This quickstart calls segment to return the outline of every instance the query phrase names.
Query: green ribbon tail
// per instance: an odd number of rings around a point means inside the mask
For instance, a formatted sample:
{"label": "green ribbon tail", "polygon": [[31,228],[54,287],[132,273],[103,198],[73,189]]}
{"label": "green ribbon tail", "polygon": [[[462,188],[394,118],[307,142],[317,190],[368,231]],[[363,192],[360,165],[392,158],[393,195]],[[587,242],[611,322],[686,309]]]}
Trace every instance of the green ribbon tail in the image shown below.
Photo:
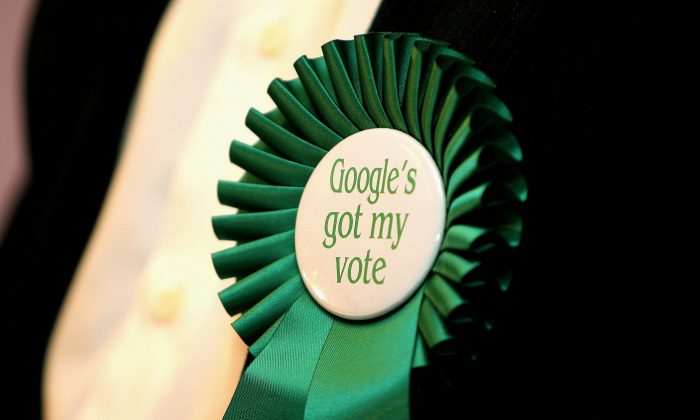
{"label": "green ribbon tail", "polygon": [[423,287],[413,297],[396,311],[371,322],[355,322],[336,318],[327,339],[312,381],[304,417],[308,419],[343,418],[364,419],[409,419],[410,375],[417,331],[417,323],[420,306],[423,296]]}
{"label": "green ribbon tail", "polygon": [[308,293],[304,292],[285,315],[276,331],[265,348],[251,363],[245,371],[223,418],[224,420],[257,419],[303,418],[309,388],[318,359],[329,332],[333,324],[333,318],[316,304]]}
{"label": "green ribbon tail", "polygon": [[334,317],[318,306],[307,293],[303,293],[287,313],[267,345],[246,370],[224,416],[224,420],[263,418],[319,419],[323,418],[400,419],[409,418],[409,382],[417,330],[418,316],[423,295],[423,287],[409,301],[396,311],[371,322],[350,321]]}

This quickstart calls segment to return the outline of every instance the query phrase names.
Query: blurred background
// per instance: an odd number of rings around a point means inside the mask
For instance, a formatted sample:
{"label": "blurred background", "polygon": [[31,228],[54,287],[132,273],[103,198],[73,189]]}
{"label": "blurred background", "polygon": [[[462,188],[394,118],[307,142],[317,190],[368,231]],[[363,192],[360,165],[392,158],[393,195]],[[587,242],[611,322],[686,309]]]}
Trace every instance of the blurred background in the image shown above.
{"label": "blurred background", "polygon": [[0,160],[0,233],[2,237],[0,256],[1,277],[7,281],[8,305],[3,305],[3,329],[8,334],[3,351],[12,362],[8,366],[13,387],[7,400],[28,418],[39,418],[43,361],[49,336],[65,294],[95,222],[114,168],[127,112],[150,40],[167,2],[150,2],[146,5],[131,4],[99,6],[91,2],[21,1],[3,0],[0,4],[1,31],[0,88],[1,117]]}
{"label": "blurred background", "polygon": [[2,282],[3,377],[9,390],[2,397],[5,406],[20,413],[18,418],[79,419],[221,418],[246,360],[246,348],[232,329],[215,293],[223,287],[209,262],[209,253],[222,248],[211,231],[209,217],[227,211],[216,202],[216,179],[235,179],[241,174],[226,161],[229,140],[253,141],[243,122],[248,108],[271,109],[265,87],[275,77],[294,78],[292,62],[301,55],[318,56],[323,42],[372,30],[414,32],[446,41],[475,60],[498,84],[497,92],[514,114],[513,128],[523,147],[530,190],[522,248],[512,289],[478,363],[468,365],[454,359],[436,360],[431,369],[412,372],[412,416],[429,418],[437,406],[493,415],[535,414],[547,417],[596,413],[609,404],[642,409],[663,399],[641,383],[655,372],[643,351],[654,353],[654,340],[641,346],[631,344],[636,333],[650,336],[664,329],[648,319],[641,326],[627,284],[643,290],[646,283],[629,268],[640,264],[619,252],[620,247],[637,241],[637,212],[624,207],[638,199],[639,172],[628,165],[642,160],[640,144],[652,139],[687,138],[686,133],[671,134],[682,108],[649,104],[680,104],[674,94],[684,91],[685,58],[698,49],[687,12],[676,8],[613,7],[595,3],[561,5],[543,1],[351,0],[169,0],[105,2],[83,1],[0,0],[0,278]]}

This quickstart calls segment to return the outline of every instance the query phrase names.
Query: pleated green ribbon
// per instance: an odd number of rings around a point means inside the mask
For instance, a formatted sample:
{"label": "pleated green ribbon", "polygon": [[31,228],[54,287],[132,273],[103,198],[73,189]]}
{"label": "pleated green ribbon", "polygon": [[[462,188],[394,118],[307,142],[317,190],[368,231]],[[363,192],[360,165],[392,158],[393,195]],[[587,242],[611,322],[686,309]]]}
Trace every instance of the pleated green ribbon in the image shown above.
{"label": "pleated green ribbon", "polygon": [[[300,78],[288,81],[273,80],[268,91],[278,108],[265,114],[251,108],[245,123],[261,140],[252,147],[234,140],[230,149],[230,160],[247,171],[240,182],[220,181],[218,192],[220,203],[237,208],[239,213],[213,217],[213,228],[219,239],[239,241],[235,246],[212,254],[214,266],[220,278],[238,277],[238,281],[219,293],[228,314],[244,313],[232,326],[247,344],[254,359],[246,369],[224,418],[408,418],[410,368],[428,365],[432,357],[449,351],[457,336],[473,340],[493,326],[495,303],[510,284],[513,250],[519,246],[522,223],[520,213],[528,191],[520,169],[522,155],[517,140],[505,127],[512,117],[503,103],[491,93],[495,84],[466,57],[441,42],[411,34],[377,33],[356,36],[353,41],[333,41],[323,45],[323,57],[312,59],[303,56],[293,64]],[[294,228],[299,201],[309,176],[328,150],[353,133],[375,127],[393,128],[408,133],[427,148],[441,172],[446,191],[447,210],[444,239],[437,258],[422,287],[402,306],[382,317],[366,321],[348,321],[329,314],[312,299],[301,280],[294,250]]]}
{"label": "pleated green ribbon", "polygon": [[409,417],[409,388],[408,375],[396,373],[410,372],[417,320],[422,296],[421,290],[395,313],[370,322],[355,322],[333,317],[315,303],[308,293],[302,293],[282,319],[265,348],[246,370],[223,419],[312,418],[367,418],[400,419]]}

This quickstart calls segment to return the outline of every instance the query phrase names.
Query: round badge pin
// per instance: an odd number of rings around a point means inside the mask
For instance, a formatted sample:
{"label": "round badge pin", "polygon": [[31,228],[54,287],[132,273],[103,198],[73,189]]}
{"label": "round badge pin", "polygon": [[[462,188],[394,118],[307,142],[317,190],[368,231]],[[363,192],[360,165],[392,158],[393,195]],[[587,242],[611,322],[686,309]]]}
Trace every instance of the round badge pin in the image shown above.
{"label": "round badge pin", "polygon": [[318,164],[308,181],[300,201],[295,228],[295,247],[298,266],[306,288],[319,305],[334,315],[351,320],[366,320],[386,314],[406,301],[423,282],[434,262],[444,235],[445,217],[445,194],[441,176],[433,159],[425,148],[411,136],[400,131],[386,128],[376,128],[358,132],[346,138],[330,150]]}

